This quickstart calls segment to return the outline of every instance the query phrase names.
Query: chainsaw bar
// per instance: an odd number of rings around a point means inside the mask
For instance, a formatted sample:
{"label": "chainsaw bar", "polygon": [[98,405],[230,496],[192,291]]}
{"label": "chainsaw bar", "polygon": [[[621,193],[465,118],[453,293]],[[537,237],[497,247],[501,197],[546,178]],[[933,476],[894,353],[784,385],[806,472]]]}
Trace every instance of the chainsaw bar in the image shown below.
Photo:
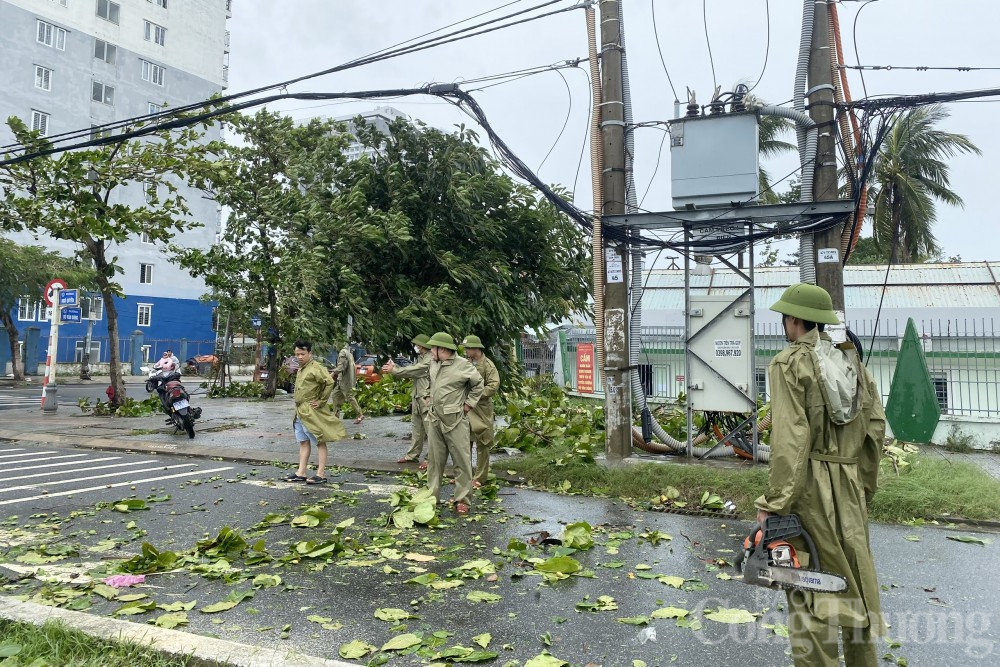
{"label": "chainsaw bar", "polygon": [[767,575],[761,574],[760,579],[768,578],[778,586],[782,588],[789,588],[807,591],[837,593],[846,591],[848,587],[846,579],[839,575],[833,573],[778,566],[769,566]]}

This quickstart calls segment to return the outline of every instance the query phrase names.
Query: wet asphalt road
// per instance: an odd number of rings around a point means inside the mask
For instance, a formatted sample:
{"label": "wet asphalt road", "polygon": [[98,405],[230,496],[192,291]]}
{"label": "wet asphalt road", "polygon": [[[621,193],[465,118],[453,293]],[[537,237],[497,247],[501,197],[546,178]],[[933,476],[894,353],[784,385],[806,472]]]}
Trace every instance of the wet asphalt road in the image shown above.
{"label": "wet asphalt road", "polygon": [[[780,594],[722,578],[737,572],[716,559],[731,561],[747,524],[636,511],[619,501],[557,495],[505,487],[495,500],[481,502],[470,517],[460,519],[442,506],[440,527],[400,530],[387,525],[388,495],[402,484],[417,484],[415,476],[331,471],[329,487],[308,487],[276,481],[286,470],[204,460],[86,451],[84,457],[61,459],[82,450],[32,447],[47,454],[27,453],[63,465],[50,477],[10,480],[31,466],[17,445],[0,444],[0,504],[0,530],[0,562],[14,562],[38,542],[75,547],[76,553],[55,564],[83,561],[106,568],[139,552],[144,540],[163,550],[185,551],[229,525],[252,543],[262,538],[273,561],[253,568],[234,557],[232,564],[250,578],[232,582],[186,571],[148,576],[146,586],[126,591],[144,593],[159,603],[196,601],[186,631],[336,658],[340,646],[357,639],[379,646],[402,632],[451,632],[444,646],[474,646],[472,638],[490,632],[489,649],[501,654],[489,664],[524,663],[544,649],[574,665],[631,666],[636,659],[651,665],[786,665],[787,641],[765,626],[785,622]],[[926,527],[873,526],[872,534],[891,636],[902,644],[890,651],[916,665],[991,665],[997,662],[1000,616],[995,582],[1000,543],[979,546],[946,540],[947,535],[970,535]],[[560,535],[564,525],[578,520],[594,525],[594,548],[573,554],[592,575],[547,582],[507,549],[510,541]],[[329,540],[339,522],[354,519],[340,537],[345,550],[330,558],[280,562],[299,542]],[[236,591],[253,590],[251,579],[258,574],[278,574],[283,584],[261,590],[229,611],[208,615],[197,610]],[[648,615],[662,605],[683,608],[702,624],[697,632],[664,618],[638,627],[616,619]],[[315,528],[258,525],[267,514],[296,516],[317,503],[331,516]],[[704,612],[722,606],[762,614],[755,624],[725,625],[704,618]],[[497,567],[496,578],[448,578],[449,571],[476,559],[487,559]],[[50,597],[67,588],[30,579],[6,586],[5,593]],[[130,497],[158,499],[147,510],[122,513],[97,504]],[[88,594],[79,605],[91,613],[109,614],[122,604]],[[428,571],[459,586],[436,589],[406,581]],[[378,608],[401,608],[417,616],[398,624],[376,619]],[[597,603],[599,596],[611,596],[618,609],[578,611],[577,604]],[[428,664],[433,660],[413,654],[391,656],[388,665]],[[491,604],[466,599],[475,590],[502,597]],[[648,577],[653,574],[683,577],[680,589]],[[528,557],[547,558],[556,547],[529,546]],[[125,618],[144,623],[164,613],[159,610]],[[87,551],[110,539],[121,545],[112,551]],[[671,535],[654,546],[649,539],[654,531]],[[435,557],[429,563],[405,558],[409,553]],[[311,614],[325,620],[330,630],[306,618]],[[85,481],[82,476],[120,475]],[[119,458],[109,462],[91,460],[112,455]],[[156,467],[187,466],[160,472]]]}

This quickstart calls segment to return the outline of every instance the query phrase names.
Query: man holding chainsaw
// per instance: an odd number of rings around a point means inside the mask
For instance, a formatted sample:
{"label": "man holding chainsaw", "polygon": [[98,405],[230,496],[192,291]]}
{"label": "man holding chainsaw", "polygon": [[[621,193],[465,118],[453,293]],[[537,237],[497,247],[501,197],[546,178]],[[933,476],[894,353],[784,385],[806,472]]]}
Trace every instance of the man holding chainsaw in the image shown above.
{"label": "man holding chainsaw", "polygon": [[[825,593],[815,587],[787,586],[789,635],[796,667],[836,667],[838,663],[838,635],[842,633],[846,666],[878,666],[876,637],[886,632],[880,609],[879,590],[869,539],[867,507],[876,489],[878,468],[885,434],[885,417],[876,385],[851,344],[834,344],[823,326],[839,324],[829,293],[819,286],[802,283],[790,286],[770,309],[781,314],[786,338],[792,345],[774,358],[769,367],[772,420],[769,490],[756,501],[758,523],[763,526],[768,516],[796,514],[815,544],[822,571],[846,582],[846,591]],[[810,569],[809,556],[800,537],[789,540],[804,571]],[[823,581],[822,572],[813,581]]]}

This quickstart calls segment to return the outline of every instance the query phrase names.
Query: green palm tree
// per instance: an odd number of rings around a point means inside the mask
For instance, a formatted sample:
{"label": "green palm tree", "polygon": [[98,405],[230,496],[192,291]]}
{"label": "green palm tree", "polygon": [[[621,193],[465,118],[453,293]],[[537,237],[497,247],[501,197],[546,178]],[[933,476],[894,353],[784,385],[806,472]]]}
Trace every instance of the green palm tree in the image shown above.
{"label": "green palm tree", "polygon": [[[793,125],[791,121],[783,117],[764,115],[760,115],[758,124],[759,140],[759,153],[762,158],[774,157],[783,153],[797,150],[795,145],[777,138],[781,135],[792,131]],[[759,190],[761,194],[758,200],[760,204],[776,204],[781,202],[780,195],[772,190],[772,182],[769,174],[763,167],[759,167]]]}
{"label": "green palm tree", "polygon": [[965,206],[962,198],[950,187],[948,159],[962,153],[982,154],[980,150],[966,135],[945,132],[934,127],[949,116],[949,112],[939,105],[914,108],[897,115],[878,153],[869,198],[875,205],[873,236],[876,245],[891,263],[921,261],[940,254],[941,250],[933,233],[933,226],[936,221],[936,201],[960,207]]}

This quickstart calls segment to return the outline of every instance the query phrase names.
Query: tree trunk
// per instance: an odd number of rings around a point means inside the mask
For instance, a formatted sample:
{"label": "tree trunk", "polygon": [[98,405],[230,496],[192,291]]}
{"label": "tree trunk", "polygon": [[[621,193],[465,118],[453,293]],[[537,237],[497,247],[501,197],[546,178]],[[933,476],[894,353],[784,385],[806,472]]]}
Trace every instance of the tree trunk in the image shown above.
{"label": "tree trunk", "polygon": [[108,322],[108,337],[110,369],[110,383],[114,393],[109,399],[113,409],[121,407],[126,399],[126,390],[122,375],[119,350],[118,315],[114,300],[114,294],[111,288],[109,276],[114,276],[114,271],[105,258],[105,242],[92,239],[88,239],[84,244],[91,254],[96,272],[96,282],[103,299]]}
{"label": "tree trunk", "polygon": [[2,323],[8,334],[9,342],[11,353],[11,360],[12,372],[14,381],[22,381],[25,379],[24,368],[18,353],[18,340],[19,332],[9,312],[0,309],[0,323]]}

